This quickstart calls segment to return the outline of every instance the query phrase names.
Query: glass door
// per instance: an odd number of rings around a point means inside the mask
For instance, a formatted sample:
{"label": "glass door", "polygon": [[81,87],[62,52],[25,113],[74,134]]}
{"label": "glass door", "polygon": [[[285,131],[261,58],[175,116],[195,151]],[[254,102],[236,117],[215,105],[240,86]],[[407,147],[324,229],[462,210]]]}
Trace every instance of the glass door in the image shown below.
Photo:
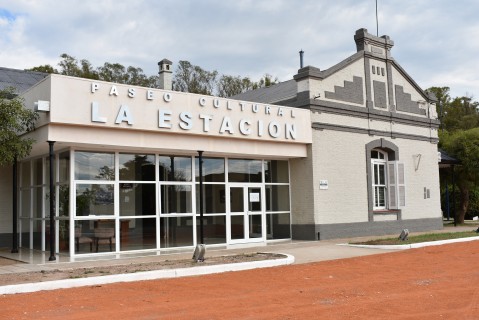
{"label": "glass door", "polygon": [[263,213],[262,205],[263,199],[261,186],[232,186],[229,188],[230,192],[230,242],[235,243],[239,243],[261,241],[263,240]]}

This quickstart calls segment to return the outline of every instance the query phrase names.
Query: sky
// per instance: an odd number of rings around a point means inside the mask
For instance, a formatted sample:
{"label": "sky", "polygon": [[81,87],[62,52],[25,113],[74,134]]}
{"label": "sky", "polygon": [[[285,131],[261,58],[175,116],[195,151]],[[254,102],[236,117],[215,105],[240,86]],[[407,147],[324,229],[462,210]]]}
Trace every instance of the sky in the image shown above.
{"label": "sky", "polygon": [[[377,33],[375,0],[183,0],[0,0],[0,66],[21,69],[47,64],[57,67],[61,54],[66,53],[80,60],[87,59],[97,68],[107,62],[142,68],[146,75],[158,74],[158,61],[166,58],[172,61],[174,70],[180,60],[186,60],[209,71],[216,70],[221,74],[246,76],[255,81],[267,73],[282,81],[291,80],[299,68],[299,50],[304,50],[304,64],[325,70],[357,52],[353,37],[357,29],[366,28],[371,35]],[[378,0],[378,36],[387,35],[395,42],[391,55],[423,89],[433,86],[448,86],[452,97],[467,95],[479,100],[479,0]]]}

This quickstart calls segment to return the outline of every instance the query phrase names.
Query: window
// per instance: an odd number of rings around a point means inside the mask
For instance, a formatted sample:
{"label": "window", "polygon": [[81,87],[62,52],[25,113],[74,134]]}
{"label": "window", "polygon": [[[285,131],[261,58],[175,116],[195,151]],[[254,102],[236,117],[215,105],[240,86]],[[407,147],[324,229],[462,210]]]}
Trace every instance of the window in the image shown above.
{"label": "window", "polygon": [[380,210],[397,209],[405,206],[405,192],[404,169],[404,164],[397,161],[388,161],[388,153],[385,151],[377,149],[372,149],[371,154],[372,190],[373,210]]}

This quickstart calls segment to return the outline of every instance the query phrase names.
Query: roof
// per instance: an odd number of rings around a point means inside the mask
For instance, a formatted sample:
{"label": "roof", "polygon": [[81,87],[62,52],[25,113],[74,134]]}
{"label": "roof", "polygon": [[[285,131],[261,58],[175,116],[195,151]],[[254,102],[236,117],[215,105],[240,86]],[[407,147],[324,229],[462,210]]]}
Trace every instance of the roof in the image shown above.
{"label": "roof", "polygon": [[291,99],[296,97],[297,87],[296,80],[292,79],[287,81],[278,83],[267,87],[261,88],[254,90],[245,92],[231,97],[232,99],[248,101],[262,103],[273,103],[286,100]]}
{"label": "roof", "polygon": [[452,157],[443,150],[441,149],[439,149],[440,155],[440,159],[439,164],[447,164],[451,165],[458,164],[461,162],[459,160]]}
{"label": "roof", "polygon": [[8,87],[14,87],[17,94],[22,92],[28,89],[47,76],[49,75],[46,73],[22,70],[0,67],[0,91]]}

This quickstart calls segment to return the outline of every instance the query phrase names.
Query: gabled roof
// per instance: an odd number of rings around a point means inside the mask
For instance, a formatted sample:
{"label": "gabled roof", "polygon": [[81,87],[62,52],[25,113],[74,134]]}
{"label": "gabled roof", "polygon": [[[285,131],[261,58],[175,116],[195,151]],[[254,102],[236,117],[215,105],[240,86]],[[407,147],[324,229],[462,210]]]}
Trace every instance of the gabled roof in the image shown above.
{"label": "gabled roof", "polygon": [[278,83],[267,87],[261,88],[254,90],[245,92],[231,97],[232,99],[247,101],[263,103],[275,103],[277,102],[295,98],[297,91],[297,86],[296,81],[294,79]]}
{"label": "gabled roof", "polygon": [[17,94],[18,94],[28,89],[47,76],[49,75],[46,73],[30,71],[0,67],[0,91],[8,87],[14,87]]}

